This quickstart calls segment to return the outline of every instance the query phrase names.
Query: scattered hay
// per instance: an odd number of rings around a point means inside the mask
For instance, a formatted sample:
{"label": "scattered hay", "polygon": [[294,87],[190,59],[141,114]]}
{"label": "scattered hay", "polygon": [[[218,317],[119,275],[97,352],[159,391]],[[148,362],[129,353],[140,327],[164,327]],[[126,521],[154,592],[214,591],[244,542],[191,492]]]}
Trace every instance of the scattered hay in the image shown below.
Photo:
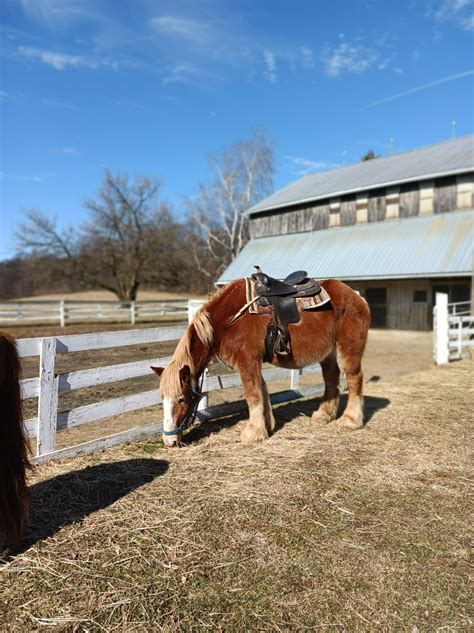
{"label": "scattered hay", "polygon": [[0,570],[0,619],[14,632],[50,627],[66,631],[289,630],[321,629],[360,630],[459,630],[470,627],[468,581],[469,516],[468,497],[472,476],[470,448],[473,402],[467,391],[473,363],[466,361],[385,382],[370,383],[366,402],[370,419],[364,431],[340,434],[333,425],[315,428],[308,417],[316,404],[308,400],[281,405],[275,410],[279,430],[265,443],[251,447],[238,444],[239,427],[234,417],[191,432],[182,450],[164,450],[156,439],[61,463],[49,463],[37,468],[32,482],[33,516],[26,549],[8,560]]}

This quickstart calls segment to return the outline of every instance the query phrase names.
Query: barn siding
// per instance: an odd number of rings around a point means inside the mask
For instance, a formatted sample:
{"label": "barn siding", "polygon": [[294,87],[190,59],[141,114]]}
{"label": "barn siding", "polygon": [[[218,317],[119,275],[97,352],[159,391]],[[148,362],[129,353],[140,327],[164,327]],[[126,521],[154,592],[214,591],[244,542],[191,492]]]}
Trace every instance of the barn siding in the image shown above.
{"label": "barn siding", "polygon": [[400,185],[399,210],[399,218],[413,217],[419,215],[420,205],[420,189],[418,183],[409,183]]}
{"label": "barn siding", "polygon": [[340,209],[340,226],[346,226],[356,224],[357,220],[357,204],[355,194],[354,196],[348,197],[341,200]]}
{"label": "barn siding", "polygon": [[385,190],[382,190],[369,191],[368,204],[368,221],[370,222],[381,221],[385,220],[386,214],[386,195]]}
{"label": "barn siding", "polygon": [[341,225],[345,226],[359,223],[388,220],[433,214],[474,207],[474,173],[470,172],[453,177],[402,184],[398,187],[392,187],[386,191],[382,189],[344,196],[340,199],[336,198],[319,201],[287,209],[278,209],[250,218],[250,236],[255,238],[292,233],[321,230]]}
{"label": "barn siding", "polygon": [[[348,282],[350,286],[357,290],[364,296],[367,288],[387,288],[387,328],[391,329],[412,330],[429,330],[431,326],[431,314],[432,310],[431,299],[431,283],[428,279],[406,280],[386,280],[382,279],[377,281]],[[426,291],[427,302],[414,302],[414,294],[416,290]]]}
{"label": "barn siding", "polygon": [[456,177],[446,177],[444,178],[436,179],[435,184],[433,198],[433,211],[436,215],[438,213],[449,212],[455,210],[457,201],[456,181]]}

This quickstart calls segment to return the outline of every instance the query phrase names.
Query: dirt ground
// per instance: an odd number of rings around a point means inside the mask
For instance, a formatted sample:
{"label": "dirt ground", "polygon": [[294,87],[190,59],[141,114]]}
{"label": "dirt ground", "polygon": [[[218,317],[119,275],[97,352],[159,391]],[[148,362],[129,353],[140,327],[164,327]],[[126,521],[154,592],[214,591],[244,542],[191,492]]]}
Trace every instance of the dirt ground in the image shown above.
{"label": "dirt ground", "polygon": [[[309,418],[318,401],[309,398],[275,407],[277,430],[267,442],[252,446],[239,444],[239,415],[190,431],[183,449],[165,450],[158,439],[135,443],[68,461],[41,465],[31,474],[31,521],[22,549],[6,558],[0,572],[0,628],[6,631],[146,631],[451,631],[471,630],[473,621],[469,571],[472,530],[472,437],[473,425],[472,360],[410,372],[410,361],[419,335],[375,333],[368,348],[365,408],[367,423],[363,430],[351,433],[339,432],[337,425],[315,426]],[[430,365],[429,345],[422,361]],[[381,349],[393,355],[388,363]]]}

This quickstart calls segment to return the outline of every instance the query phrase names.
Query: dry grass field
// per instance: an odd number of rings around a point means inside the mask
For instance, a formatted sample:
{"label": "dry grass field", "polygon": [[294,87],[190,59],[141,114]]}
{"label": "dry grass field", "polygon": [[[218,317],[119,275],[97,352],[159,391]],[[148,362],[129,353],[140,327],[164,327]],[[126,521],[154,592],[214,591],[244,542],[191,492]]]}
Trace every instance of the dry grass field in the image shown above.
{"label": "dry grass field", "polygon": [[407,373],[370,358],[377,378],[366,383],[366,428],[356,433],[340,433],[334,425],[316,427],[309,417],[317,401],[301,400],[276,407],[277,431],[268,441],[255,447],[238,444],[238,418],[231,417],[190,432],[184,449],[165,450],[159,440],[137,443],[60,463],[49,463],[36,468],[31,477],[32,518],[23,550],[7,559],[0,569],[0,628],[10,631],[190,631],[288,631],[299,630],[382,631],[459,631],[473,628],[468,580],[471,539],[470,493],[472,482],[472,361]]}
{"label": "dry grass field", "polygon": [[[109,301],[117,301],[117,297],[111,292],[103,290],[88,290],[88,291],[54,294],[45,294],[34,296],[30,296],[13,300],[12,302],[24,301],[28,302],[33,301],[59,301],[63,300],[70,301],[88,301],[92,302]],[[140,290],[137,301],[154,300],[152,301],[169,300],[186,300],[189,298],[201,298],[201,295],[193,295],[151,290]]]}

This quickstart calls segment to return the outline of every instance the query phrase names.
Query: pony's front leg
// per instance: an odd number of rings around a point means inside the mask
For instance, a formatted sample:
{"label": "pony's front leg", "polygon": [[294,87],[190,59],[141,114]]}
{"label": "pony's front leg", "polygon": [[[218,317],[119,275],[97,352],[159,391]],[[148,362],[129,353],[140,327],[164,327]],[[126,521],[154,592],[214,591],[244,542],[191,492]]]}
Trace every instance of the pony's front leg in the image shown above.
{"label": "pony's front leg", "polygon": [[249,419],[246,423],[241,434],[241,442],[246,443],[259,442],[268,438],[271,422],[266,421],[269,417],[269,408],[271,413],[268,392],[261,373],[261,366],[250,365],[244,368],[239,368],[245,397],[249,410]]}
{"label": "pony's front leg", "polygon": [[270,434],[274,431],[275,427],[275,420],[272,409],[271,404],[270,396],[268,390],[266,382],[262,379],[262,384],[264,400],[264,408],[265,422],[268,433]]}

